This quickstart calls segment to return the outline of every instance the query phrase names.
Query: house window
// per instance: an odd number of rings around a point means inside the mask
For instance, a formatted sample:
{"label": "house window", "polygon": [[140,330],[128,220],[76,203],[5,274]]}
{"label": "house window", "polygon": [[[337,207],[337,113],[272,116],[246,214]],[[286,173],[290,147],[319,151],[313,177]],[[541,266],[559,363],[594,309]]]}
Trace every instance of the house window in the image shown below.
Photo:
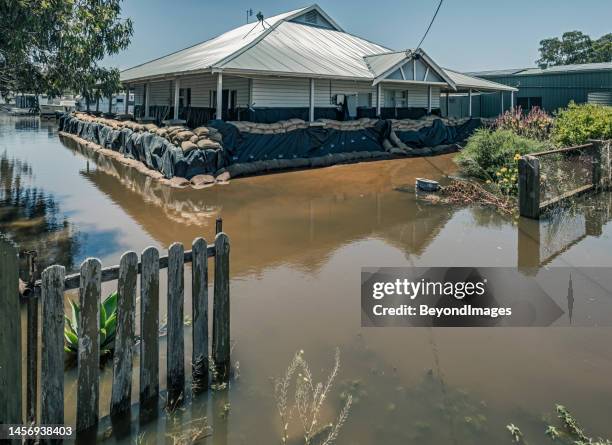
{"label": "house window", "polygon": [[183,108],[192,106],[191,105],[191,88],[180,88],[179,91],[179,108]]}

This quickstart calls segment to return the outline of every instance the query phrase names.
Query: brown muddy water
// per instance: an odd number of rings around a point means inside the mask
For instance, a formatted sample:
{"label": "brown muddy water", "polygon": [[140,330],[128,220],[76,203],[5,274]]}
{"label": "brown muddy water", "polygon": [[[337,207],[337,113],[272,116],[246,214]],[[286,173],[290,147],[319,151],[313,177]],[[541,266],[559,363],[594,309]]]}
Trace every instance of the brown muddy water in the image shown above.
{"label": "brown muddy water", "polygon": [[[302,349],[318,381],[324,379],[332,364],[336,346],[341,350],[341,370],[323,412],[322,423],[335,420],[347,391],[356,398],[337,444],[486,444],[511,443],[505,424],[518,424],[532,443],[547,443],[543,435],[545,419],[554,419],[554,403],[567,405],[591,435],[612,437],[612,328],[360,328],[360,269],[364,266],[612,266],[611,197],[606,193],[584,202],[582,213],[541,222],[539,244],[534,223],[516,223],[488,209],[435,206],[416,200],[414,194],[396,189],[413,185],[416,176],[438,177],[454,171],[451,154],[434,158],[383,161],[233,180],[230,184],[196,191],[165,188],[114,160],[105,159],[57,135],[55,121],[0,116],[0,229],[26,248],[37,248],[44,264],[60,263],[75,271],[86,256],[98,256],[105,265],[116,264],[124,250],[140,251],[151,244],[165,250],[174,240],[189,244],[197,235],[213,240],[215,218],[221,215],[231,240],[231,278],[233,359],[239,361],[240,375],[228,391],[211,392],[173,415],[143,427],[121,443],[163,443],[171,440],[165,433],[202,426],[205,415],[213,433],[202,444],[280,444],[281,425],[275,405],[271,378],[282,375],[295,352]],[[66,422],[75,422],[75,371],[66,373]],[[103,374],[101,411],[107,414],[110,395],[110,369]],[[190,288],[186,286],[186,315],[190,307]],[[138,375],[135,371],[134,388],[138,388]]]}

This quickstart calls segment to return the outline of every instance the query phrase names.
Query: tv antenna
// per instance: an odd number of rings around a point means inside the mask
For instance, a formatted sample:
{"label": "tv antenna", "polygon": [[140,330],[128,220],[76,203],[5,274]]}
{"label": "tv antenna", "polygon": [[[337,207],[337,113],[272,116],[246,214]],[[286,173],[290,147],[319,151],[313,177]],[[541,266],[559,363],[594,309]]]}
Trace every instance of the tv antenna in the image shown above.
{"label": "tv antenna", "polygon": [[260,11],[256,14],[257,22],[253,28],[243,37],[243,39],[245,38],[260,25],[265,30],[267,24],[267,27],[271,28],[271,25],[266,21],[264,16],[262,12]]}
{"label": "tv antenna", "polygon": [[253,16],[253,10],[254,9],[250,8],[246,10],[246,22],[248,25],[249,21],[249,18]]}

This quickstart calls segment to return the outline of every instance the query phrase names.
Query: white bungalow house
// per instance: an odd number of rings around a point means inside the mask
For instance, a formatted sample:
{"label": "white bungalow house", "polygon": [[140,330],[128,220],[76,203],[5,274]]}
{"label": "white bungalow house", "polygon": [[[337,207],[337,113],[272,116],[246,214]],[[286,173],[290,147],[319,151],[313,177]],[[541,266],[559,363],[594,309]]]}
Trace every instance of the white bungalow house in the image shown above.
{"label": "white bungalow house", "polygon": [[347,116],[417,117],[426,113],[439,113],[441,96],[459,93],[471,95],[472,91],[509,93],[512,102],[515,88],[466,75],[441,67],[421,49],[395,51],[345,32],[318,4],[281,14],[238,27],[212,39],[121,72],[121,80],[125,88],[134,89],[137,114],[142,117],[184,118],[201,122],[213,118],[221,119],[271,121],[296,117],[312,121],[320,117],[334,117],[340,107]]}

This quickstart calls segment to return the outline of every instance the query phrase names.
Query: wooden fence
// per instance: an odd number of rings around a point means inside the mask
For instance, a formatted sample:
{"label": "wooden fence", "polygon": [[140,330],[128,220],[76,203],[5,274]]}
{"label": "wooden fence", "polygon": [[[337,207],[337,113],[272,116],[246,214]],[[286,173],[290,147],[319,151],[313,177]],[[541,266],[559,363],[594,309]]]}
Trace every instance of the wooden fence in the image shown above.
{"label": "wooden fence", "polygon": [[[128,417],[132,404],[132,364],[135,353],[137,335],[135,323],[137,282],[140,275],[140,361],[139,398],[140,408],[157,407],[160,393],[159,374],[159,269],[167,269],[167,405],[175,407],[185,395],[184,300],[184,263],[192,263],[192,322],[193,350],[191,359],[194,391],[208,389],[210,380],[227,383],[230,373],[229,239],[218,220],[215,242],[209,246],[203,238],[194,239],[191,251],[185,251],[181,243],[172,243],[166,256],[161,256],[156,248],[150,247],[144,250],[139,258],[135,252],[124,252],[118,265],[103,268],[98,258],[89,258],[83,262],[79,273],[66,276],[64,266],[54,265],[43,270],[40,281],[30,274],[31,283],[19,286],[16,247],[0,239],[0,290],[2,309],[0,320],[4,332],[0,337],[0,366],[11,372],[0,374],[0,411],[7,413],[7,418],[0,419],[0,423],[64,424],[64,292],[79,288],[80,318],[78,328],[78,360],[76,428],[79,433],[94,429],[99,422],[100,322],[101,282],[117,280],[117,314],[116,333],[112,366],[113,374],[110,412],[111,418]],[[26,419],[23,423],[21,392],[14,389],[21,388],[21,330],[19,312],[19,293],[28,297],[26,399]],[[211,363],[209,363],[208,302],[208,258],[214,258],[214,289]],[[40,416],[37,420],[37,364],[39,311],[41,336]],[[38,299],[43,307],[38,310]]]}
{"label": "wooden fence", "polygon": [[[604,169],[609,172],[610,162],[608,150],[610,141],[592,141],[587,144],[535,153],[521,157],[518,164],[519,179],[518,183],[519,201],[519,211],[521,216],[534,219],[539,219],[541,213],[547,209],[561,203],[571,197],[590,191],[598,190],[605,181],[602,181],[602,173]],[[571,185],[567,189],[552,196],[542,196],[542,180],[546,175],[542,175],[542,167],[548,157],[559,156],[570,159],[586,153],[590,160],[589,172],[584,182]],[[555,180],[562,184],[564,180],[562,177],[546,179],[550,182]]]}

